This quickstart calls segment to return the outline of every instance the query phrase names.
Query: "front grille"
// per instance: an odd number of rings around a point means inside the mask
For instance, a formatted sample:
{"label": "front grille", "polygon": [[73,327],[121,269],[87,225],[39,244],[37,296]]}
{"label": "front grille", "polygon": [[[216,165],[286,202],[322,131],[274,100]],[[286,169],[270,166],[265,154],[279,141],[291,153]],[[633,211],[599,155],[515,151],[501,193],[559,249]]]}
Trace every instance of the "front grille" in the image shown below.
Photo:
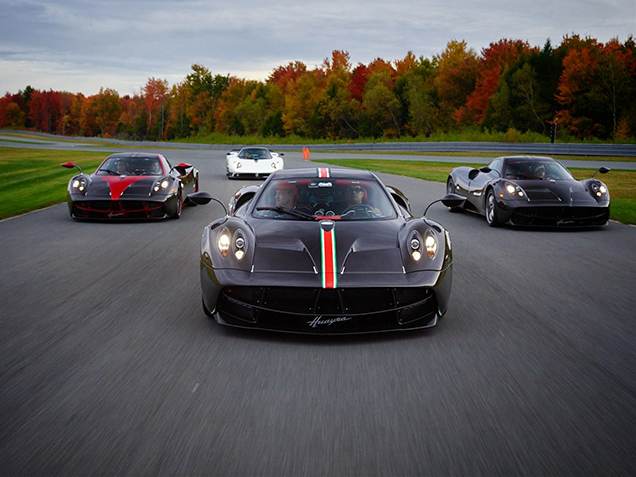
{"label": "front grille", "polygon": [[601,207],[581,207],[556,206],[552,207],[521,207],[514,210],[511,221],[517,225],[548,226],[579,227],[604,225],[609,220],[609,209]]}
{"label": "front grille", "polygon": [[156,218],[162,218],[166,215],[163,203],[152,202],[148,201],[117,201],[102,200],[98,201],[78,201],[73,203],[73,215],[78,218],[105,219],[133,219]]}
{"label": "front grille", "polygon": [[227,287],[221,291],[217,304],[217,310],[225,321],[231,324],[301,332],[320,332],[327,333],[377,331],[409,327],[424,326],[434,319],[438,311],[437,301],[434,292],[427,288],[341,288],[335,289],[284,287]]}

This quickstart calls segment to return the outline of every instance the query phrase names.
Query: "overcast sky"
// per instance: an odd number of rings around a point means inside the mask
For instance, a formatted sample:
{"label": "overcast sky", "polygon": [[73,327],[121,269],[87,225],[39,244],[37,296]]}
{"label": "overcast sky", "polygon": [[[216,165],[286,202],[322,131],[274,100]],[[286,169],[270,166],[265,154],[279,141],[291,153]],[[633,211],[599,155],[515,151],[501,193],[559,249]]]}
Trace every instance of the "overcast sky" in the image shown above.
{"label": "overcast sky", "polygon": [[500,39],[525,40],[532,46],[542,47],[548,38],[556,47],[566,35],[579,34],[605,42],[616,37],[623,43],[630,35],[636,36],[636,0],[390,0],[376,1],[354,0],[193,0],[189,1],[173,0],[0,0],[0,94],[15,93],[29,85],[36,89],[95,94],[101,87],[114,89],[122,95],[138,93],[149,78],[166,79],[171,86],[184,80],[194,63],[204,65],[214,74],[229,75],[247,79],[265,80],[274,69],[294,61],[302,61],[311,69],[318,66],[336,50],[348,51],[353,66],[380,58],[390,61],[404,58],[409,51],[429,59],[442,52],[450,40],[463,40],[477,52]]}

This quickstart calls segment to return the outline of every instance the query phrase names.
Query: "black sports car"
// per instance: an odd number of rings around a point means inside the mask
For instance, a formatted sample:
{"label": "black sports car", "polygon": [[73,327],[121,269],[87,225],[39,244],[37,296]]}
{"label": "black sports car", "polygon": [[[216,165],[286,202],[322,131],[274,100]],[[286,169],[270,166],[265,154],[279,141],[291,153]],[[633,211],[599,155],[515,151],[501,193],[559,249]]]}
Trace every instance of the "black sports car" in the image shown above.
{"label": "black sports car", "polygon": [[63,163],[62,167],[79,169],[80,173],[69,180],[67,192],[67,201],[71,217],[79,219],[159,219],[167,217],[179,218],[184,204],[188,202],[188,194],[199,191],[198,170],[189,164],[181,163],[173,167],[162,154],[132,152],[113,154],[107,157],[92,175],[87,175],[73,162]]}
{"label": "black sports car", "polygon": [[[602,182],[594,178],[578,181],[571,174],[562,164],[550,157],[530,156],[510,156],[496,158],[488,165],[479,169],[468,167],[459,167],[452,170],[447,181],[447,191],[466,197],[463,207],[450,207],[451,212],[463,209],[485,216],[489,225],[496,226],[506,223],[522,226],[555,227],[593,227],[608,224],[610,209],[610,196],[607,186]],[[597,172],[606,173],[610,170],[602,166]]]}
{"label": "black sports car", "polygon": [[[274,172],[261,186],[252,185],[242,188],[232,197],[226,216],[209,224],[203,232],[200,269],[204,312],[223,325],[303,333],[328,334],[372,332],[433,327],[447,309],[452,282],[452,258],[450,237],[442,225],[425,217],[412,217],[409,202],[399,190],[385,186],[375,174],[367,171],[324,168],[307,168]],[[464,199],[456,196],[446,196],[440,200],[448,206],[461,204]]]}

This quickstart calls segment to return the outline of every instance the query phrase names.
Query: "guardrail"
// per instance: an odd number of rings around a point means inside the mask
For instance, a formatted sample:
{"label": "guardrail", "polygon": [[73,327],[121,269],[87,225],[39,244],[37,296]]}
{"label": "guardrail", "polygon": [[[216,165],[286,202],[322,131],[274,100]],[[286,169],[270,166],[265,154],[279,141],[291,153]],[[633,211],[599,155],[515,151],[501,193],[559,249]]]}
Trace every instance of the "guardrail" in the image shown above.
{"label": "guardrail", "polygon": [[[521,143],[471,142],[408,142],[406,143],[390,143],[316,144],[307,146],[313,151],[377,152],[494,152],[508,154],[569,155],[594,156],[636,156],[636,144],[577,144]],[[292,150],[300,146],[278,145],[271,145],[272,150]]]}
{"label": "guardrail", "polygon": [[[375,152],[493,152],[507,154],[569,155],[594,156],[636,156],[636,144],[592,144],[570,143],[510,143],[488,142],[388,142],[382,143],[304,144],[312,151]],[[97,141],[130,146],[159,147],[164,148],[177,147],[187,149],[204,149],[228,151],[241,146],[220,144],[203,144],[181,143],[158,141],[130,141],[106,138],[71,137],[42,133],[4,130],[0,130],[0,133],[26,133],[41,137],[87,142]],[[282,151],[292,151],[299,150],[303,145],[274,144],[266,146],[273,150]]]}

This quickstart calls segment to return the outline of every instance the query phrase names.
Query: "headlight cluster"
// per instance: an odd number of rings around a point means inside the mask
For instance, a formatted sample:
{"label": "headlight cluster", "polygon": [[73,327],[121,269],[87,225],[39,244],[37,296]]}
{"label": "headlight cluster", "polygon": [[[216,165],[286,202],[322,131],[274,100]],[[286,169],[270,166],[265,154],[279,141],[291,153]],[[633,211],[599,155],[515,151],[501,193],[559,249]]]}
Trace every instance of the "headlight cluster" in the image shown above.
{"label": "headlight cluster", "polygon": [[413,233],[409,241],[409,251],[412,258],[415,262],[419,262],[425,253],[431,260],[436,256],[438,249],[438,241],[434,233],[429,230],[426,233],[423,240],[422,237],[417,231]]}
{"label": "headlight cluster", "polygon": [[502,198],[506,197],[506,194],[510,198],[526,198],[525,191],[521,187],[516,184],[509,182],[504,182],[504,188],[505,194],[500,192],[499,197]]}
{"label": "headlight cluster", "polygon": [[238,228],[233,234],[225,227],[218,233],[217,240],[217,247],[222,257],[226,257],[231,250],[234,257],[239,261],[243,259],[247,250],[247,243],[244,232]]}
{"label": "headlight cluster", "polygon": [[155,183],[152,190],[156,193],[157,192],[164,191],[169,187],[170,183],[168,179],[164,178],[155,182]]}
{"label": "headlight cluster", "polygon": [[274,162],[271,162],[271,165],[272,169],[277,169],[278,167],[278,163],[276,161],[272,161]]}
{"label": "headlight cluster", "polygon": [[598,198],[604,197],[608,195],[608,191],[606,187],[603,183],[599,182],[592,182],[591,184],[591,188],[594,195]]}
{"label": "headlight cluster", "polygon": [[242,163],[238,161],[235,161],[234,164],[233,163],[235,169],[240,169],[242,167]]}
{"label": "headlight cluster", "polygon": [[85,177],[79,177],[74,179],[73,180],[71,186],[74,191],[82,193],[85,193],[88,186],[89,180]]}

